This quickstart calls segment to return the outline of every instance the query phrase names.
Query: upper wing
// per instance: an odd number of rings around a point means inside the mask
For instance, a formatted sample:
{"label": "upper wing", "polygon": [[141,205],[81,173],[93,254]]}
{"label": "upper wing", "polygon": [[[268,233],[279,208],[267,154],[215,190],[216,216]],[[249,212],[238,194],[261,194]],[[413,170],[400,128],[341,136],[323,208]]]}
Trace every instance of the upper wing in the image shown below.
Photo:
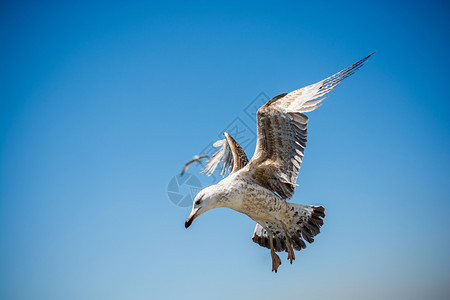
{"label": "upper wing", "polygon": [[206,158],[209,158],[209,155],[202,155],[200,156],[194,156],[193,159],[192,159],[186,163],[180,175],[182,176],[187,170],[192,163],[196,162],[201,163],[202,160]]}
{"label": "upper wing", "polygon": [[195,160],[191,160],[187,162],[186,163],[180,175],[183,176],[181,175],[185,175],[184,174],[192,163],[196,161]]}
{"label": "upper wing", "polygon": [[241,146],[237,143],[233,137],[225,132],[225,139],[217,141],[212,145],[215,147],[221,147],[211,158],[208,163],[203,170],[203,172],[210,176],[218,166],[221,161],[222,163],[222,167],[220,173],[223,177],[228,171],[230,174],[244,167],[248,163],[248,159],[244,151]]}
{"label": "upper wing", "polygon": [[281,198],[288,199],[292,197],[295,191],[296,182],[307,141],[307,127],[308,117],[302,113],[315,110],[324,99],[324,95],[336,87],[341,81],[354,73],[368,60],[373,53],[347,68],[319,82],[294,91],[288,94],[282,94],[273,98],[260,108],[257,113],[257,143],[255,153],[249,164],[249,169],[255,181],[278,194]]}

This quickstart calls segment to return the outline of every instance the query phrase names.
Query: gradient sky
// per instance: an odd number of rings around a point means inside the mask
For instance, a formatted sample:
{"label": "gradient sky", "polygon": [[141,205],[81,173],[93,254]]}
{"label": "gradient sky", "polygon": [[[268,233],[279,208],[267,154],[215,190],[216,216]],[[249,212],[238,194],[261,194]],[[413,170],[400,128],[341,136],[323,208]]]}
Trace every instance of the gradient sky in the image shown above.
{"label": "gradient sky", "polygon": [[[0,299],[230,299],[272,299],[280,297],[303,299],[444,299],[450,298],[450,253],[449,110],[448,83],[449,57],[449,5],[444,1],[391,1],[349,2],[345,1],[233,2],[67,1],[3,1],[1,5],[0,164]],[[293,202],[325,205],[327,216],[321,233],[308,248],[297,253],[295,263],[289,266],[284,253],[278,274],[272,273],[269,251],[251,242],[254,224],[248,217],[227,209],[218,209],[199,217],[187,231],[183,224],[191,209],[174,205],[167,196],[167,186],[188,159],[208,145],[238,115],[254,131],[255,123],[243,114],[245,107],[262,92],[270,97],[317,82],[373,52],[378,51],[362,69],[332,92],[321,108],[309,114],[309,141]],[[199,175],[199,167],[189,169],[206,186],[212,181]],[[254,143],[245,148],[249,157],[254,153]]]}

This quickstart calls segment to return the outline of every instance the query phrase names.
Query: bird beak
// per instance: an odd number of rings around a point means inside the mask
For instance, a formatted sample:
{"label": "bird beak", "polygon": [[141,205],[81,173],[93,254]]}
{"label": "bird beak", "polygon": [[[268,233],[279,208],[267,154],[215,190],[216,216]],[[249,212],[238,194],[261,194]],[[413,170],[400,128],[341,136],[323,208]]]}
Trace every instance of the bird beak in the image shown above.
{"label": "bird beak", "polygon": [[185,223],[185,228],[188,228],[192,223],[199,215],[200,214],[198,214],[201,208],[199,206],[199,208],[192,210],[191,214],[190,214]]}

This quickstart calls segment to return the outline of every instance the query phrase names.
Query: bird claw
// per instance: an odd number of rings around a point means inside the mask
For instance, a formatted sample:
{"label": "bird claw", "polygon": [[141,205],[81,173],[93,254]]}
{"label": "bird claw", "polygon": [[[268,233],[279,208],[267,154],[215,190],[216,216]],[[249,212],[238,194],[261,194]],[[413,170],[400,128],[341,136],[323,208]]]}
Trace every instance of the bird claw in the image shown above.
{"label": "bird claw", "polygon": [[278,269],[278,268],[281,264],[281,260],[279,256],[274,252],[270,253],[272,254],[272,273],[274,270],[276,274]]}

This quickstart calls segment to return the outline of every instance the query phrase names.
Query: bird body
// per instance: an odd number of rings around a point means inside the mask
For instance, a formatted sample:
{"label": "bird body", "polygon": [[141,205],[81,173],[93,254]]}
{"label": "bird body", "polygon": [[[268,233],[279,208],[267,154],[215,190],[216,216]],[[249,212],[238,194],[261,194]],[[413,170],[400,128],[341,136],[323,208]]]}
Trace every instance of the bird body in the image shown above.
{"label": "bird body", "polygon": [[[320,226],[324,223],[320,217],[325,217],[324,208],[320,206],[313,206],[290,203],[279,197],[272,191],[254,182],[248,174],[251,170],[249,164],[247,166],[223,179],[218,183],[204,189],[196,196],[197,206],[203,206],[193,210],[186,223],[187,229],[195,218],[209,210],[220,207],[226,207],[246,215],[257,223],[253,237],[254,242],[275,252],[288,251],[291,264],[295,257],[292,248],[299,250],[306,248],[306,244],[297,236],[302,235],[310,244],[314,241],[313,237],[320,232]],[[280,262],[273,264],[273,271],[277,271]],[[279,262],[278,255],[272,258]]]}
{"label": "bird body", "polygon": [[210,208],[223,207],[227,207],[239,212],[245,214],[258,223],[262,224],[265,222],[275,224],[272,226],[277,227],[277,220],[282,219],[286,224],[290,223],[290,204],[276,195],[271,191],[263,187],[251,180],[247,173],[250,171],[248,166],[225,178],[217,184],[209,187],[203,190],[213,194],[218,199],[214,202],[218,205]]}
{"label": "bird body", "polygon": [[203,194],[198,196],[213,194],[218,199],[214,202],[218,205],[209,209],[220,207],[227,207],[247,215],[254,220],[261,219],[273,219],[274,217],[270,215],[270,209],[265,209],[277,203],[278,206],[287,203],[285,201],[280,199],[272,192],[259,185],[255,184],[246,174],[248,168],[244,168],[237,172],[232,174],[215,185],[213,185],[203,190]]}
{"label": "bird body", "polygon": [[194,199],[192,210],[185,223],[186,229],[201,214],[218,207],[227,207],[246,215],[257,222],[252,240],[261,246],[270,249],[272,258],[272,271],[277,271],[281,261],[276,252],[286,251],[291,264],[295,257],[294,250],[298,251],[307,247],[305,242],[312,243],[319,232],[325,216],[324,207],[287,202],[294,195],[298,174],[303,158],[307,140],[307,124],[309,119],[304,113],[317,109],[325,98],[324,95],[333,89],[344,79],[351,75],[367,61],[372,54],[347,68],[319,82],[291,92],[278,95],[270,100],[257,111],[257,142],[255,152],[250,162],[241,146],[228,133],[224,133],[225,139],[218,141],[214,145],[221,148],[211,157],[203,172],[209,175],[222,163],[221,174],[231,174],[219,182],[200,191]]}

